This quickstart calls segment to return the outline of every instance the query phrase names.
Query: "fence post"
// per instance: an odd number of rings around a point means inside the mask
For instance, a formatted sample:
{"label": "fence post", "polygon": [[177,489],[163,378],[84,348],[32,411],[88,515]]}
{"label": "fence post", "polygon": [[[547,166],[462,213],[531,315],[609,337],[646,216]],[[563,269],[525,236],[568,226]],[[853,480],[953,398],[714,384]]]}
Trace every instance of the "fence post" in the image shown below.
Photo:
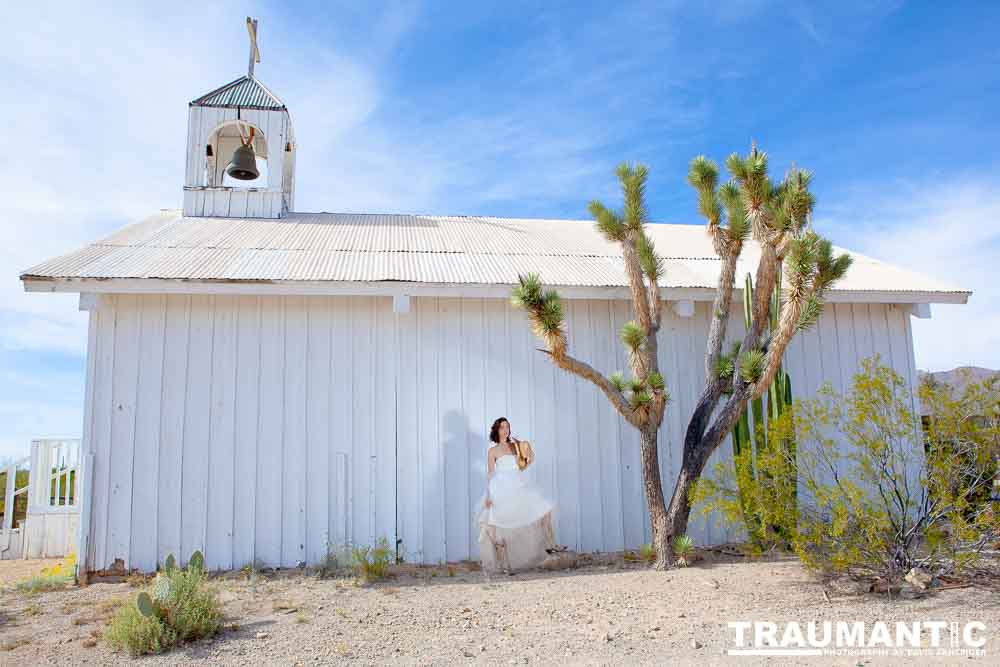
{"label": "fence post", "polygon": [[12,530],[13,524],[15,496],[14,496],[16,477],[17,464],[15,462],[8,465],[5,489],[5,496],[3,530]]}

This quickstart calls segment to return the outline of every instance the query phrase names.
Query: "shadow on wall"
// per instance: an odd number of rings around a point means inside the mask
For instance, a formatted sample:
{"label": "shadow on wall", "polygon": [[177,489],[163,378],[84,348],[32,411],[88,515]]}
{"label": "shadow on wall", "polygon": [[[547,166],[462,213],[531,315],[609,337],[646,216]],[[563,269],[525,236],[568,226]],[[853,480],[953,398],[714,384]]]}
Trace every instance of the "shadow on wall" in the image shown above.
{"label": "shadow on wall", "polygon": [[446,560],[478,559],[478,535],[473,532],[473,515],[478,500],[485,490],[486,478],[486,426],[472,424],[467,414],[458,410],[450,410],[444,414],[442,424],[443,444],[445,460],[444,471],[444,492],[447,544]]}

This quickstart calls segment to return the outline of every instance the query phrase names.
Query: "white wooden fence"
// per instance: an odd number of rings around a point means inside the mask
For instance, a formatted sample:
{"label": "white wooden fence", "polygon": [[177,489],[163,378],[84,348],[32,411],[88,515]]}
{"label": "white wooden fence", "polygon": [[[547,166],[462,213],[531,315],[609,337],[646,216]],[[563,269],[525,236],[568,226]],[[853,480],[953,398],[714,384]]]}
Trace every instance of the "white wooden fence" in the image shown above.
{"label": "white wooden fence", "polygon": [[20,488],[16,487],[17,471],[25,469],[31,457],[26,457],[9,464],[5,470],[6,478],[4,488],[4,504],[2,526],[0,530],[0,559],[20,558],[22,551],[22,527],[14,525],[15,504],[18,497],[27,493],[29,488],[27,485]]}
{"label": "white wooden fence", "polygon": [[[79,500],[81,496],[80,475],[80,439],[40,439],[32,441],[31,456],[8,465],[6,478],[3,529],[0,533],[0,555],[1,559],[59,557],[74,551],[79,521]],[[19,525],[14,526],[14,510],[16,498],[27,493],[27,511],[25,520]],[[28,485],[16,489],[16,475],[18,470],[23,470],[27,462],[29,472]]]}

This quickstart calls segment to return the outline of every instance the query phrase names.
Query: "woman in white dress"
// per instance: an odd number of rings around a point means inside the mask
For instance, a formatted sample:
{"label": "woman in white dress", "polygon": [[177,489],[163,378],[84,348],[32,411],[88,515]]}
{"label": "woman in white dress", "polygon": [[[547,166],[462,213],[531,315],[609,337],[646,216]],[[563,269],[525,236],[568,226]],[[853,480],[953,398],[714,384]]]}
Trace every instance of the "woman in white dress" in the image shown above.
{"label": "woman in white dress", "polygon": [[476,518],[480,533],[480,553],[484,571],[510,571],[538,566],[549,554],[567,550],[556,543],[552,521],[553,502],[544,495],[541,490],[527,479],[518,463],[518,452],[526,469],[535,459],[529,443],[520,441],[510,436],[510,424],[506,418],[501,417],[494,422],[490,431],[491,446],[487,458],[487,488],[480,501]]}

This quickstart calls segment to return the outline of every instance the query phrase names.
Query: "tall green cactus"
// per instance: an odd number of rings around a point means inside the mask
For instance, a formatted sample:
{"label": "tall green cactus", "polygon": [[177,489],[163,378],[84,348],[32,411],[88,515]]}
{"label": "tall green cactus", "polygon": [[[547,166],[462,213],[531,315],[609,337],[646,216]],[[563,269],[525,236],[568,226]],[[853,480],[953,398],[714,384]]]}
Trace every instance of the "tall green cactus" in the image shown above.
{"label": "tall green cactus", "polygon": [[[750,538],[757,543],[763,539],[764,533],[760,512],[756,508],[751,486],[758,482],[754,461],[770,447],[766,424],[779,418],[792,403],[791,379],[780,364],[767,392],[768,409],[765,423],[764,397],[752,399],[731,433],[739,501]],[[778,329],[781,311],[781,274],[779,270],[771,299],[769,314],[769,326],[772,332]],[[743,295],[744,319],[747,330],[753,325],[752,314],[753,287],[751,275],[747,273]],[[795,442],[784,443],[788,448],[793,461],[795,456]],[[797,485],[797,480],[788,480],[793,484]],[[754,428],[751,437],[751,422]]]}

